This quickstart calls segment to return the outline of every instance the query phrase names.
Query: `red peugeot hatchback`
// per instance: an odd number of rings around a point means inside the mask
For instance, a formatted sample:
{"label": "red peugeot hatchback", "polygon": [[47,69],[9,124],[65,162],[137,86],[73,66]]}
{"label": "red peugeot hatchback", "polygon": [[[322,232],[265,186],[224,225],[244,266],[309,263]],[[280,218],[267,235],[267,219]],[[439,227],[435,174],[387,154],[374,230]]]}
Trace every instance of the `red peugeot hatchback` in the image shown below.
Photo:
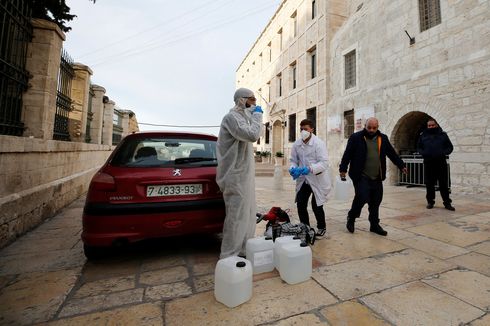
{"label": "red peugeot hatchback", "polygon": [[199,233],[218,233],[222,231],[225,212],[223,197],[215,180],[217,163],[216,154],[216,136],[194,133],[162,132],[141,132],[126,136],[112,153],[105,164],[92,178],[87,196],[83,214],[83,227],[82,238],[86,257],[90,259],[99,256],[99,248],[134,242],[145,239]]}

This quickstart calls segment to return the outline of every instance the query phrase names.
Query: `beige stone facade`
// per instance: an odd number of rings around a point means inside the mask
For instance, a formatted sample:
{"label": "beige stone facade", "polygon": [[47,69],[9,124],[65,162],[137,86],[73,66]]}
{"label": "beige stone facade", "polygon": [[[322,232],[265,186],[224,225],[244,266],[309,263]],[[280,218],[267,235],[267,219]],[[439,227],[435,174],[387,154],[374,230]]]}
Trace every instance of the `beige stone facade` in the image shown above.
{"label": "beige stone facade", "polygon": [[[355,128],[355,122],[347,120],[350,112],[362,123],[362,112],[374,114],[380,121],[380,130],[388,135],[396,149],[402,154],[415,152],[418,135],[429,117],[435,118],[448,134],[456,149],[450,157],[452,190],[487,194],[490,190],[490,131],[489,126],[490,109],[486,104],[490,99],[490,1],[459,1],[437,0],[432,2],[440,4],[440,20],[428,28],[422,26],[418,1],[387,0],[369,1],[315,1],[318,11],[317,19],[311,19],[312,0],[298,1],[285,0],[237,70],[237,87],[248,87],[265,95],[268,101],[267,82],[271,80],[271,110],[264,115],[264,122],[272,126],[269,145],[262,138],[258,149],[267,149],[282,146],[287,154],[291,144],[288,137],[289,125],[280,134],[273,131],[292,114],[296,113],[296,124],[308,115],[306,110],[316,106],[317,135],[326,140],[331,160],[332,174],[336,171],[348,137],[348,124]],[[318,78],[308,79],[308,51],[315,42],[318,58]],[[272,62],[256,66],[261,53],[266,53],[270,41],[272,45]],[[297,89],[291,89],[291,65],[294,61],[298,65],[299,76]],[[294,11],[298,20],[298,38],[291,37],[291,27]],[[284,84],[282,96],[277,96],[276,89],[280,73]],[[277,45],[281,30],[284,35],[282,49]],[[391,166],[391,183],[397,182],[396,174]],[[346,73],[346,67],[354,68]]]}
{"label": "beige stone facade", "polygon": [[[23,95],[22,122],[25,128],[23,137],[0,135],[0,248],[53,215],[85,192],[93,175],[105,161],[113,149],[112,141],[114,101],[109,100],[103,87],[91,84],[92,69],[79,63],[73,65],[75,75],[71,83],[71,108],[68,119],[68,129],[71,141],[53,141],[53,136],[57,98],[58,75],[60,68],[62,46],[65,36],[56,24],[35,18],[32,22],[33,30],[33,37],[27,48],[26,68],[30,75],[28,89]],[[122,130],[127,133],[131,130],[138,130],[135,114],[127,112],[126,126]]]}

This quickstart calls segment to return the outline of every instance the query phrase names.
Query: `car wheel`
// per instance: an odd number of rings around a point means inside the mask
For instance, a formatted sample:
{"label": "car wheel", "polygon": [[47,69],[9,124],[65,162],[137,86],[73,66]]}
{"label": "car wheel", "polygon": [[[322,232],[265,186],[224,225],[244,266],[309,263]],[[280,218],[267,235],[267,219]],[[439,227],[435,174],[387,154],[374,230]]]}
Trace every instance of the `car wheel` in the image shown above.
{"label": "car wheel", "polygon": [[103,258],[106,251],[105,248],[99,247],[97,247],[85,245],[83,246],[84,252],[85,257],[86,255],[87,260],[95,260]]}

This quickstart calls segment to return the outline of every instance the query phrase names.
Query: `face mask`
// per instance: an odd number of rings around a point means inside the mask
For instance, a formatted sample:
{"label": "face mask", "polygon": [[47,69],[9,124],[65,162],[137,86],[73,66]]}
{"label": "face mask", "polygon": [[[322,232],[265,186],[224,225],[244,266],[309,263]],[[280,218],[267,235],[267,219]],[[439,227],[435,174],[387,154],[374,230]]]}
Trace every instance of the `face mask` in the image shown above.
{"label": "face mask", "polygon": [[304,130],[301,131],[301,136],[302,140],[304,140],[308,139],[311,135],[312,134],[308,131]]}
{"label": "face mask", "polygon": [[374,138],[376,136],[376,132],[368,131],[366,129],[366,137],[370,139]]}
{"label": "face mask", "polygon": [[438,132],[438,128],[428,128],[427,131],[429,134],[436,134]]}

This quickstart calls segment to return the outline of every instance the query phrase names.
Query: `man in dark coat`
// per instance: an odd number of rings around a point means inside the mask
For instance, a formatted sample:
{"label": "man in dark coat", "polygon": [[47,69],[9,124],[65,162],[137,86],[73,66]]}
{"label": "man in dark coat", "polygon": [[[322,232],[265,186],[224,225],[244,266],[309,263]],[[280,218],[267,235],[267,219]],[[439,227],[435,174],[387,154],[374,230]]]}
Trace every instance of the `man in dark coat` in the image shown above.
{"label": "man in dark coat", "polygon": [[363,206],[368,202],[370,231],[380,235],[386,236],[387,232],[379,224],[379,207],[381,203],[383,195],[383,187],[382,182],[386,177],[386,156],[405,173],[407,171],[404,163],[399,157],[390,143],[388,137],[378,130],[378,120],[375,118],[369,118],[366,122],[365,129],[355,133],[350,136],[340,164],[339,170],[341,178],[345,178],[348,166],[350,163],[349,174],[354,186],[355,194],[350,211],[348,213],[346,226],[349,232],[353,233],[355,229],[355,219],[359,217]]}
{"label": "man in dark coat", "polygon": [[455,208],[451,204],[452,201],[449,196],[448,179],[448,166],[445,157],[453,152],[453,146],[447,134],[442,130],[434,119],[429,119],[427,123],[427,129],[421,133],[418,141],[417,150],[424,158],[424,166],[426,190],[427,208],[432,209],[435,203],[435,183],[439,181],[439,189],[445,208],[454,212]]}

